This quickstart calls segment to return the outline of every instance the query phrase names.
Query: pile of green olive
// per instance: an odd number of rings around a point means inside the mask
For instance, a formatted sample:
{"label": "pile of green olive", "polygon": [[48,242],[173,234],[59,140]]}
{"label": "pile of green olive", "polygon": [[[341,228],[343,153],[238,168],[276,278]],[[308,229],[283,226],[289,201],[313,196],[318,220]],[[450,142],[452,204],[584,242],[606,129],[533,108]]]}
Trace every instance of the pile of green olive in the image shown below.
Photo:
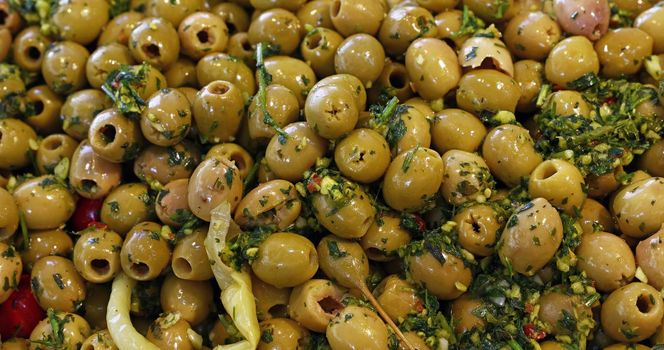
{"label": "pile of green olive", "polygon": [[[212,210],[223,202],[231,203],[230,262],[251,272],[251,286],[261,330],[259,349],[464,349],[452,340],[494,324],[480,311],[487,302],[472,293],[480,259],[547,287],[532,315],[536,331],[525,327],[511,334],[525,335],[494,349],[660,349],[664,344],[664,140],[601,176],[583,173],[572,161],[545,156],[536,145],[542,136],[532,117],[542,110],[542,87],[553,88],[545,103],[555,114],[594,118],[602,112],[572,85],[591,73],[603,79],[626,79],[656,88],[664,79],[664,3],[644,0],[69,0],[0,0],[0,319],[1,350],[117,350],[105,320],[112,281],[120,272],[139,283],[132,293],[131,314],[134,327],[160,349],[205,349],[239,341],[237,330],[218,300],[219,292],[204,245]],[[422,292],[440,301],[440,312],[450,324],[450,332],[437,336],[408,329],[403,321],[429,307]],[[568,263],[590,282],[583,292],[602,294],[592,305],[582,305],[573,285],[549,286],[554,271],[569,269]],[[443,250],[425,245],[424,252],[407,253],[419,239],[403,220],[411,217],[420,229],[454,232]],[[564,267],[556,257],[566,245],[565,217],[571,217],[582,233]],[[637,105],[635,112],[664,124],[664,97]],[[520,185],[531,200],[506,214],[497,208]],[[579,344],[562,324],[569,314],[590,324]],[[26,298],[39,306],[28,310],[14,301]],[[368,289],[379,305],[366,301],[361,289]],[[396,338],[392,324],[403,328]]]}

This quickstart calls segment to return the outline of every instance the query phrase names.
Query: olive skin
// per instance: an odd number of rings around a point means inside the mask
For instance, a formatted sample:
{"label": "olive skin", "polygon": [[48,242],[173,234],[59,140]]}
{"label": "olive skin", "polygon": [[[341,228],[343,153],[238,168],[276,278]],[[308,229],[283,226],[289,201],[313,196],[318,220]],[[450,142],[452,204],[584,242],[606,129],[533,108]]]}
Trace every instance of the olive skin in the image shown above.
{"label": "olive skin", "polygon": [[465,289],[471,285],[472,281],[472,273],[470,269],[464,265],[463,260],[441,249],[440,252],[441,259],[440,260],[427,250],[420,255],[409,256],[406,261],[411,278],[417,283],[428,289],[431,294],[442,300],[453,300],[462,295]]}
{"label": "olive skin", "polygon": [[595,281],[595,287],[599,290],[605,292],[610,292],[630,282],[634,276],[636,271],[636,266],[634,256],[630,248],[623,239],[613,234],[604,232],[598,232],[596,233],[584,234],[581,239],[581,244],[577,247],[576,252],[579,259],[578,265],[581,270],[586,272],[589,277]]}
{"label": "olive skin", "polygon": [[611,205],[611,211],[621,233],[634,238],[644,238],[657,231],[661,225],[661,218],[664,217],[664,178],[658,177],[654,177],[631,183],[621,189],[615,196]]}
{"label": "olive skin", "polygon": [[257,349],[260,350],[278,350],[283,349],[304,350],[309,342],[310,332],[296,322],[287,318],[274,318],[272,319],[261,322],[260,327],[262,334],[271,334],[269,341],[262,339],[259,343]]}
{"label": "olive skin", "polygon": [[536,198],[518,209],[509,219],[497,247],[500,258],[504,265],[511,266],[513,270],[527,276],[533,276],[552,259],[562,241],[563,229],[560,216],[553,206],[544,198]]}
{"label": "olive skin", "polygon": [[457,225],[459,243],[463,248],[476,255],[483,256],[488,256],[493,253],[498,233],[501,226],[501,222],[496,211],[491,206],[484,204],[477,204],[460,210],[452,219]]}
{"label": "olive skin", "polygon": [[83,140],[78,146],[71,159],[69,173],[69,183],[76,192],[83,197],[90,199],[104,198],[114,188],[120,183],[122,172],[120,163],[112,163],[97,155],[87,140]]}
{"label": "olive skin", "polygon": [[654,176],[663,177],[664,175],[664,141],[659,140],[649,149],[641,156],[638,162],[639,168],[645,171]]}
{"label": "olive skin", "polygon": [[360,245],[356,242],[339,238],[333,235],[329,235],[320,240],[317,246],[318,259],[321,270],[329,277],[342,286],[349,288],[356,288],[369,276],[369,266],[367,257]]}
{"label": "olive skin", "polygon": [[377,39],[367,34],[353,34],[345,39],[338,47],[334,59],[334,65],[336,74],[350,74],[355,76],[367,87],[371,87],[373,82],[378,79],[383,69],[385,61],[385,50]]}
{"label": "olive skin", "polygon": [[264,65],[266,70],[272,77],[271,84],[280,84],[291,90],[295,95],[301,108],[304,106],[306,97],[316,83],[317,79],[313,69],[304,61],[288,56],[273,56],[265,59]]}
{"label": "olive skin", "polygon": [[52,15],[51,20],[53,24],[58,30],[58,35],[61,40],[70,40],[78,43],[82,45],[87,45],[93,42],[98,36],[109,19],[109,5],[107,1],[101,0],[74,0],[72,1],[58,1],[57,10]]}
{"label": "olive skin", "polygon": [[600,203],[593,199],[587,198],[581,209],[579,222],[583,230],[584,234],[591,233],[598,229],[605,232],[615,232],[615,227],[610,212]]}
{"label": "olive skin", "polygon": [[161,287],[160,294],[160,303],[164,312],[175,313],[179,313],[182,318],[192,325],[197,325],[206,319],[212,307],[213,301],[213,291],[212,287],[208,281],[195,281],[180,279],[170,273],[164,281]]}
{"label": "olive skin", "polygon": [[145,16],[143,12],[128,11],[120,14],[110,20],[102,31],[98,38],[97,43],[98,46],[103,46],[112,43],[119,43],[128,47],[130,33],[134,28]]}
{"label": "olive skin", "polygon": [[583,35],[592,40],[596,40],[606,33],[608,28],[611,14],[609,2],[605,0],[588,0],[572,2],[557,0],[553,4],[553,9],[559,23],[564,31],[573,35]]}
{"label": "olive skin", "polygon": [[19,119],[9,118],[0,120],[0,134],[4,135],[0,141],[0,169],[7,170],[12,170],[21,168],[29,164],[30,160],[28,156],[29,152],[29,140],[37,141],[37,133],[27,124]]}
{"label": "olive skin", "polygon": [[[266,90],[266,110],[278,126],[283,127],[291,123],[298,121],[300,112],[299,99],[293,91],[284,85],[276,84],[269,84]],[[249,113],[247,124],[248,124],[248,132],[251,139],[255,140],[262,144],[269,142],[269,139],[276,134],[276,130],[264,122],[264,116],[261,108],[258,108],[258,99],[253,99],[248,111]]]}
{"label": "olive skin", "polygon": [[359,128],[350,132],[347,136],[337,143],[334,152],[334,160],[342,175],[352,180],[365,184],[371,183],[380,179],[387,169],[391,159],[389,147],[388,143],[382,135],[371,129]]}
{"label": "olive skin", "polygon": [[456,334],[462,334],[475,328],[480,329],[484,327],[487,321],[475,315],[475,310],[476,310],[482,307],[482,301],[474,298],[468,294],[464,294],[452,302],[451,311],[451,316],[454,321],[455,326],[454,330]]}
{"label": "olive skin", "polygon": [[185,17],[178,27],[178,32],[183,53],[196,61],[210,52],[223,52],[226,48],[229,36],[226,24],[222,18],[214,13],[202,12],[196,12]]}
{"label": "olive skin", "polygon": [[418,307],[422,306],[422,300],[417,296],[415,288],[408,282],[400,278],[396,275],[389,275],[381,281],[381,283],[372,291],[376,299],[387,314],[392,320],[405,319],[411,312],[418,312]]}
{"label": "olive skin", "polygon": [[41,85],[30,88],[27,92],[25,97],[27,103],[31,103],[36,105],[41,106],[41,111],[37,110],[25,116],[25,120],[27,124],[34,128],[36,132],[42,135],[47,135],[56,133],[61,130],[61,126],[59,113],[62,105],[62,99],[45,85]]}
{"label": "olive skin", "polygon": [[60,113],[62,120],[62,128],[65,133],[78,141],[82,141],[88,137],[89,129],[93,119],[100,112],[112,107],[112,102],[102,91],[94,89],[84,89],[69,95],[62,106]]}
{"label": "olive skin", "polygon": [[326,330],[326,337],[332,350],[350,350],[359,348],[370,350],[388,349],[388,334],[387,327],[379,316],[368,308],[354,305],[350,305],[346,307],[331,321]]}
{"label": "olive skin", "polygon": [[311,279],[292,289],[288,304],[288,309],[289,317],[308,329],[315,332],[325,332],[327,325],[344,306],[341,302],[346,290],[328,280],[322,279]]}
{"label": "olive skin", "polygon": [[458,106],[462,109],[475,114],[485,111],[489,111],[493,112],[504,111],[514,112],[521,95],[521,91],[516,81],[506,74],[496,70],[486,69],[477,69],[467,73],[460,79],[456,99]]}
{"label": "olive skin", "polygon": [[562,40],[553,47],[546,60],[545,67],[545,75],[547,80],[562,87],[566,87],[570,83],[586,74],[591,73],[597,74],[599,71],[599,59],[591,43],[587,38],[580,36],[573,36]]}
{"label": "olive skin", "polygon": [[[334,65],[334,57],[338,47],[345,38],[335,31],[318,25],[313,31],[307,33],[304,38],[300,47],[300,53],[305,61],[311,65],[311,67],[319,78],[321,78],[335,74]],[[321,3],[327,8],[328,0],[314,0],[306,4]]]}
{"label": "olive skin", "polygon": [[136,225],[127,233],[120,252],[122,270],[130,277],[140,281],[146,281],[155,279],[161,274],[168,265],[171,257],[171,248],[167,241],[160,236],[161,225],[153,222],[146,221]]}
{"label": "olive skin", "polygon": [[92,334],[85,340],[81,346],[82,349],[99,350],[118,350],[108,330],[104,329],[96,332]]}
{"label": "olive skin", "polygon": [[4,241],[12,237],[15,233],[19,225],[19,217],[18,208],[11,194],[5,189],[0,187],[0,241]]}
{"label": "olive skin", "polygon": [[221,157],[226,158],[233,162],[240,172],[240,176],[244,179],[248,177],[255,162],[250,153],[246,149],[239,145],[234,143],[222,143],[214,146],[205,154],[205,159],[218,156]]}
{"label": "olive skin", "polygon": [[[346,200],[343,206],[339,205],[332,196],[319,193],[312,194],[310,203],[313,211],[320,224],[336,235],[342,238],[353,239],[361,238],[366,233],[374,218],[376,211],[369,196],[360,186],[347,182],[344,186],[344,195]],[[344,179],[340,181],[348,181]]]}
{"label": "olive skin", "polygon": [[477,151],[481,144],[487,132],[486,128],[480,120],[472,114],[460,109],[445,109],[435,115],[431,129],[432,141],[433,148],[441,154],[453,149],[469,152]]}
{"label": "olive skin", "polygon": [[315,85],[308,95],[305,102],[304,111],[305,117],[309,126],[317,132],[320,136],[330,140],[336,139],[346,134],[354,129],[359,117],[359,111],[353,97],[352,92],[337,85],[325,85]]}
{"label": "olive skin", "polygon": [[387,59],[383,68],[383,70],[377,80],[368,92],[368,99],[374,103],[379,102],[380,98],[385,94],[396,97],[401,101],[405,101],[411,98],[414,94],[410,87],[411,82],[404,64]]}
{"label": "olive skin", "polygon": [[543,84],[543,75],[544,67],[542,63],[532,60],[522,60],[514,63],[514,79],[517,83],[521,91],[521,95],[516,108],[517,112],[532,112],[536,107],[537,97]]}
{"label": "olive skin", "polygon": [[154,219],[154,196],[150,194],[150,190],[149,186],[143,183],[125,183],[112,190],[104,200],[101,210],[100,217],[102,221],[112,230],[123,236],[135,225],[141,222]]}
{"label": "olive skin", "polygon": [[188,202],[190,210],[198,217],[206,221],[210,221],[210,211],[219,205],[222,201],[229,201],[233,211],[241,199],[244,186],[236,166],[231,161],[224,158],[211,158],[205,160],[199,164],[192,174],[188,187]]}
{"label": "olive skin", "polygon": [[495,70],[503,73],[513,78],[514,71],[512,57],[504,42],[497,38],[477,37],[472,37],[463,42],[459,51],[458,63],[464,68],[479,68],[486,61],[491,63]]}
{"label": "olive skin", "polygon": [[238,205],[235,212],[234,219],[237,224],[244,228],[253,228],[265,225],[276,224],[279,229],[283,230],[292,224],[298,217],[302,207],[302,203],[299,198],[294,185],[287,181],[277,179],[260,184],[244,196]]}
{"label": "olive skin", "polygon": [[134,162],[133,173],[140,179],[148,183],[156,181],[161,184],[165,184],[178,179],[189,178],[201,160],[200,150],[192,142],[185,140],[182,143],[167,147],[161,147],[154,145],[150,145],[144,148]]}
{"label": "olive skin", "polygon": [[546,199],[553,205],[564,210],[567,214],[572,214],[577,210],[581,208],[586,197],[584,190],[584,180],[583,176],[577,168],[572,164],[566,161],[557,159],[551,159],[540,163],[533,171],[530,176],[528,186],[528,190],[531,197],[542,197]]}
{"label": "olive skin", "polygon": [[174,274],[179,278],[188,280],[199,281],[209,280],[213,275],[205,249],[204,244],[204,240],[208,230],[204,227],[193,230],[191,234],[186,236],[177,242],[174,248],[171,263],[171,268]]}
{"label": "olive skin", "polygon": [[86,63],[86,69],[85,67],[87,81],[93,88],[98,89],[104,84],[109,73],[116,69],[120,68],[124,64],[129,65],[133,65],[135,62],[128,48],[122,44],[116,43],[110,43],[107,45],[97,47],[91,54]]}
{"label": "olive skin", "polygon": [[644,11],[635,18],[634,23],[634,27],[639,29],[649,34],[653,39],[653,54],[659,54],[664,53],[664,35],[662,23],[662,19],[664,19],[664,7],[657,5]]}
{"label": "olive skin", "polygon": [[307,238],[293,233],[283,232],[281,233],[273,233],[264,241],[260,244],[256,258],[251,264],[252,269],[256,276],[265,282],[280,288],[296,286],[312,278],[318,269],[318,258],[314,245]]}
{"label": "olive skin", "polygon": [[187,134],[191,126],[192,118],[191,104],[184,94],[175,89],[165,88],[154,93],[147,101],[147,105],[141,114],[140,123],[140,128],[146,140],[153,144],[161,146],[172,146],[182,141]]}
{"label": "olive skin", "polygon": [[177,313],[165,313],[155,320],[149,327],[145,338],[160,348],[170,348],[186,350],[193,350],[195,349],[188,335],[187,330],[192,328],[189,323]]}
{"label": "olive skin", "polygon": [[305,122],[298,122],[290,124],[283,128],[286,134],[286,139],[283,144],[280,134],[272,137],[265,151],[265,157],[269,169],[282,179],[293,182],[301,180],[305,171],[315,164],[316,160],[324,155],[327,150],[328,145],[328,141],[320,136]]}
{"label": "olive skin", "polygon": [[412,41],[421,37],[436,37],[437,31],[432,13],[423,7],[415,6],[400,6],[391,8],[381,25],[378,37],[385,49],[387,54],[391,56],[399,56],[405,52]]}
{"label": "olive skin", "polygon": [[29,243],[27,248],[21,252],[22,261],[28,272],[34,263],[45,256],[68,256],[72,253],[74,245],[70,236],[63,229],[56,229],[54,230],[47,230],[30,232],[28,236]]}
{"label": "olive skin", "polygon": [[269,320],[270,319],[284,317],[288,317],[288,302],[291,292],[291,288],[278,288],[267,283],[252,275],[251,281],[252,285],[252,290],[256,303],[256,314],[259,321]]}
{"label": "olive skin", "polygon": [[344,0],[334,0],[329,2],[330,10],[330,17],[335,29],[344,37],[348,37],[355,34],[364,33],[374,36],[378,31],[385,16],[385,10],[381,2],[377,0],[362,0],[358,1]]}
{"label": "olive skin", "polygon": [[444,41],[433,38],[419,38],[411,43],[406,52],[405,64],[409,76],[411,80],[411,88],[421,96],[424,100],[435,100],[443,97],[452,89],[457,86],[461,77],[461,69],[458,64],[456,53]]}
{"label": "olive skin", "polygon": [[520,58],[526,59],[539,60],[545,59],[550,51],[561,38],[561,29],[556,21],[543,12],[538,11],[519,14],[509,21],[504,33],[505,41],[510,51]]}
{"label": "olive skin", "polygon": [[592,312],[590,307],[584,305],[578,296],[565,294],[564,292],[559,292],[554,289],[543,293],[539,301],[540,305],[538,315],[539,319],[545,323],[550,329],[551,334],[556,335],[566,335],[570,334],[570,330],[561,325],[564,313],[574,315],[579,320],[592,318]]}
{"label": "olive skin", "polygon": [[148,17],[138,22],[131,32],[129,39],[129,48],[132,55],[137,62],[146,62],[155,67],[161,69],[166,68],[177,61],[180,50],[180,44],[179,37],[176,30],[172,24],[164,18],[158,17]]}
{"label": "olive skin", "polygon": [[144,141],[144,139],[138,123],[125,117],[119,110],[112,108],[99,113],[91,123],[88,135],[89,142],[96,154],[110,162],[119,163],[136,158]]}
{"label": "olive skin", "polygon": [[211,82],[198,91],[193,102],[193,116],[201,139],[207,142],[218,143],[232,141],[240,126],[240,123],[244,115],[244,101],[241,90],[234,84],[226,81],[219,80]]}
{"label": "olive skin", "polygon": [[291,55],[298,47],[300,43],[301,24],[299,20],[293,13],[281,8],[273,8],[260,13],[256,19],[251,22],[247,31],[249,42],[253,45],[264,42],[278,49],[279,53],[286,55]]}
{"label": "olive skin", "polygon": [[204,86],[214,81],[223,80],[233,84],[240,88],[242,93],[253,96],[256,91],[256,86],[253,72],[246,64],[236,58],[223,53],[209,53],[198,61],[196,67],[196,73],[199,85]]}
{"label": "olive skin", "polygon": [[21,256],[17,250],[12,246],[2,242],[0,242],[0,279],[5,287],[0,290],[0,303],[5,302],[18,286],[20,277],[23,269],[23,264]]}
{"label": "olive skin", "polygon": [[49,88],[56,93],[62,95],[68,95],[84,87],[86,82],[85,66],[90,54],[84,46],[72,41],[64,41],[55,43],[48,48],[44,55],[41,68],[41,72],[44,79]]}
{"label": "olive skin", "polygon": [[392,160],[385,174],[385,179],[382,192],[386,203],[391,207],[397,210],[402,210],[411,212],[418,211],[428,206],[431,199],[439,189],[444,177],[444,167],[443,160],[437,152],[427,148],[414,148],[406,152],[403,152]]}
{"label": "olive skin", "polygon": [[655,333],[659,325],[664,314],[664,308],[662,298],[658,290],[649,285],[639,282],[635,282],[624,286],[612,292],[606,299],[602,305],[601,314],[601,322],[602,328],[607,335],[615,340],[625,342],[639,342],[649,337]]}
{"label": "olive skin", "polygon": [[122,245],[122,238],[119,234],[107,229],[92,229],[83,233],[75,245],[72,259],[77,270],[85,280],[94,283],[103,283],[111,281],[121,270],[120,261],[120,249]]}
{"label": "olive skin", "polygon": [[489,131],[484,140],[482,147],[482,151],[483,157],[494,176],[509,186],[516,186],[520,181],[521,177],[529,175],[543,160],[541,155],[535,149],[534,142],[527,129],[514,125],[506,124],[497,127]]}
{"label": "olive skin", "polygon": [[645,32],[637,28],[620,28],[610,31],[595,43],[595,49],[602,67],[601,74],[607,77],[618,77],[637,73],[643,65],[644,59],[652,54],[653,42],[653,38]]}
{"label": "olive skin", "polygon": [[429,148],[431,145],[431,129],[429,121],[425,114],[422,110],[407,104],[404,105],[408,107],[406,111],[400,114],[398,123],[403,123],[406,131],[402,137],[397,142],[395,147],[392,147],[392,154],[397,155],[419,146],[420,147]]}
{"label": "olive skin", "polygon": [[664,246],[661,245],[664,243],[664,230],[660,229],[658,232],[645,239],[638,243],[635,251],[637,265],[640,267],[645,274],[648,280],[648,284],[660,290],[664,287],[664,273],[661,269],[661,264],[664,259]]}
{"label": "olive skin", "polygon": [[362,236],[360,243],[366,254],[370,260],[383,262],[394,260],[398,255],[398,249],[411,241],[411,234],[400,226],[400,218],[394,216],[383,214],[378,214],[381,215],[374,220],[364,236]]}
{"label": "olive skin", "polygon": [[76,270],[72,261],[66,258],[55,256],[47,256],[39,260],[33,265],[31,275],[31,282],[32,291],[41,307],[45,309],[51,308],[57,311],[68,312],[76,312],[86,298],[86,288],[85,281]]}
{"label": "olive skin", "polygon": [[454,205],[459,205],[471,201],[475,201],[479,198],[486,198],[486,193],[491,191],[495,184],[492,178],[488,167],[482,158],[475,154],[468,152],[456,150],[451,150],[442,155],[442,159],[444,164],[444,176],[440,191],[445,200]]}
{"label": "olive skin", "polygon": [[31,72],[40,72],[44,54],[51,43],[51,39],[41,33],[38,26],[31,26],[24,29],[14,37],[12,49],[12,54],[16,64],[22,68]]}
{"label": "olive skin", "polygon": [[188,205],[187,196],[188,198],[188,179],[177,179],[166,184],[163,189],[159,192],[155,201],[155,213],[162,223],[175,227],[180,227],[185,224],[191,214]]}
{"label": "olive skin", "polygon": [[70,349],[75,349],[84,342],[91,332],[90,326],[84,318],[74,313],[56,311],[53,317],[55,320],[53,321],[48,317],[39,322],[32,331],[30,335],[30,350],[38,350],[43,348],[39,341],[47,341],[54,338],[52,323],[62,324],[61,332],[63,341],[63,348]]}
{"label": "olive skin", "polygon": [[23,213],[26,225],[28,229],[54,229],[65,223],[71,217],[74,212],[76,204],[76,199],[72,193],[68,190],[65,184],[58,181],[54,176],[49,175],[45,175],[25,181],[14,190],[13,195],[18,210]]}

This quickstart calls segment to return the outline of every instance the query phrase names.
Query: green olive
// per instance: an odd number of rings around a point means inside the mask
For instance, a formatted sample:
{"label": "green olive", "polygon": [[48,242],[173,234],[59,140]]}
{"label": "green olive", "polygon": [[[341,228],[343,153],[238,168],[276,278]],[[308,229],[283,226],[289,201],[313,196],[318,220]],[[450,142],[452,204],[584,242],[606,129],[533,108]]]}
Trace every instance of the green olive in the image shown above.
{"label": "green olive", "polygon": [[418,312],[418,307],[421,307],[422,301],[416,292],[415,287],[405,280],[396,275],[389,275],[381,281],[381,283],[372,291],[376,299],[390,318],[394,320],[405,319],[411,312]]}
{"label": "green olive", "polygon": [[180,279],[170,273],[164,281],[161,287],[160,294],[160,303],[164,312],[171,313],[178,313],[185,320],[192,325],[198,325],[206,319],[213,305],[213,291],[212,287],[208,281],[195,281]]}
{"label": "green olive", "polygon": [[120,261],[120,249],[122,245],[122,237],[117,233],[107,229],[92,229],[85,231],[78,240],[75,245],[72,259],[77,270],[85,280],[94,283],[103,283],[111,281],[121,270]]}
{"label": "green olive", "polygon": [[17,186],[13,193],[14,200],[18,209],[24,216],[26,225],[28,229],[54,229],[65,223],[73,215],[76,205],[76,199],[64,183],[61,182],[53,176],[49,175],[45,175],[28,180]]}
{"label": "green olive", "polygon": [[44,55],[41,68],[42,75],[46,83],[52,91],[62,95],[68,95],[84,87],[86,83],[86,62],[89,56],[88,50],[82,45],[72,41],[64,41],[55,43],[48,48]]}
{"label": "green olive", "polygon": [[317,245],[318,258],[321,270],[328,276],[342,286],[349,288],[358,288],[361,283],[365,283],[364,281],[369,274],[369,268],[368,259],[361,246],[356,242],[344,239],[338,238],[333,235],[327,235]]}
{"label": "green olive", "polygon": [[495,184],[491,175],[488,167],[482,157],[472,153],[458,150],[451,150],[446,152],[442,156],[444,167],[444,176],[440,191],[444,199],[454,205],[460,205],[470,201],[479,201],[488,197],[493,189]]}
{"label": "green olive", "polygon": [[391,159],[390,154],[389,145],[383,136],[379,133],[371,129],[360,128],[352,131],[344,138],[336,144],[334,155],[335,163],[343,175],[354,181],[367,184],[371,183],[381,178],[386,171]]}
{"label": "green olive", "polygon": [[302,179],[305,171],[315,164],[316,160],[324,155],[328,147],[328,141],[320,136],[305,122],[298,122],[290,124],[283,128],[285,135],[274,135],[270,141],[265,151],[265,156],[269,169],[280,178],[285,180],[294,182]]}
{"label": "green olive", "polygon": [[279,288],[290,287],[296,286],[312,278],[318,269],[318,258],[314,245],[306,238],[300,235],[293,233],[283,232],[281,233],[274,233],[267,237],[267,239],[260,244],[255,260],[251,264],[253,272],[263,281]]}
{"label": "green olive", "polygon": [[4,303],[17,288],[18,290],[18,285],[23,268],[23,264],[21,256],[14,246],[1,242],[0,243],[0,279],[5,287],[0,290],[0,303]]}
{"label": "green olive", "polygon": [[654,334],[661,322],[664,309],[662,298],[658,290],[647,284],[638,282],[634,282],[624,286],[612,292],[606,299],[602,305],[601,314],[601,323],[603,331],[610,337],[618,341],[628,342],[638,342],[647,338]]}
{"label": "green olive", "polygon": [[288,311],[290,318],[296,321],[311,331],[320,332],[324,332],[328,324],[344,306],[341,302],[346,290],[328,280],[320,279],[310,279],[292,290],[288,304]]}
{"label": "green olive", "polygon": [[171,22],[161,17],[149,17],[139,21],[132,30],[129,39],[129,48],[132,55],[137,62],[146,62],[153,66],[161,69],[166,68],[177,61],[180,50],[180,41],[176,30]]}
{"label": "green olive", "polygon": [[444,164],[439,154],[431,149],[417,147],[400,154],[392,160],[385,174],[382,192],[386,203],[394,209],[412,212],[428,207],[440,187],[444,177]]}
{"label": "green olive", "polygon": [[461,296],[466,289],[470,286],[473,278],[470,268],[466,266],[462,259],[440,248],[434,256],[431,251],[426,249],[421,255],[412,255],[407,257],[406,262],[412,280],[426,288],[431,294],[442,300],[453,300]]}
{"label": "green olive", "polygon": [[342,238],[353,239],[361,238],[367,231],[373,221],[376,211],[369,196],[359,185],[352,183],[345,179],[341,179],[344,188],[343,192],[344,200],[343,205],[333,198],[333,195],[319,193],[311,194],[311,208],[320,224],[336,235]]}
{"label": "green olive", "polygon": [[18,208],[11,194],[3,188],[0,188],[0,241],[4,241],[12,237],[18,228],[19,220],[19,215]]}
{"label": "green olive", "polygon": [[406,52],[405,65],[411,81],[411,86],[424,100],[433,100],[442,98],[459,83],[461,76],[461,69],[457,61],[457,56],[453,49],[448,46],[444,41],[433,38],[420,38],[411,43]]}
{"label": "green olive", "polygon": [[362,236],[360,243],[369,259],[375,261],[389,261],[393,260],[397,257],[399,248],[408,244],[411,240],[411,234],[400,226],[400,218],[390,215],[382,214],[374,220],[364,236]]}
{"label": "green olive", "polygon": [[331,321],[326,330],[326,337],[332,350],[346,350],[355,349],[382,350],[388,348],[388,332],[387,327],[380,317],[375,313],[366,307],[350,305],[346,307]]}
{"label": "green olive", "polygon": [[75,312],[82,306],[86,296],[86,289],[85,280],[80,276],[71,260],[57,256],[48,256],[40,259],[33,265],[31,273],[31,283],[32,291],[40,306],[44,309],[52,308],[57,311],[68,312]]}
{"label": "green olive", "polygon": [[477,69],[467,73],[460,79],[458,90],[456,96],[456,100],[459,107],[471,113],[477,113],[489,111],[495,113],[501,111],[505,111],[514,112],[521,95],[521,91],[516,81],[508,75],[497,70],[489,69]]}
{"label": "green olive", "polygon": [[215,157],[205,160],[198,165],[191,176],[188,188],[188,202],[190,210],[198,217],[206,221],[210,221],[210,211],[219,205],[222,201],[229,201],[233,211],[241,199],[244,186],[237,167],[231,161],[224,158]]}
{"label": "green olive", "polygon": [[436,151],[442,154],[450,150],[455,149],[468,152],[474,152],[479,148],[487,132],[486,128],[479,119],[472,114],[460,109],[445,109],[435,115],[431,128],[432,143]]}
{"label": "green olive", "polygon": [[489,131],[484,140],[482,147],[482,154],[493,175],[509,186],[515,186],[519,184],[521,178],[530,174],[543,160],[541,155],[536,151],[534,142],[527,129],[514,125],[506,124],[497,127]]}
{"label": "green olive", "polygon": [[334,59],[334,65],[336,74],[350,74],[355,76],[367,87],[371,87],[373,82],[378,79],[383,69],[385,60],[385,53],[384,49],[378,40],[370,35],[362,33],[363,34],[354,34],[346,38],[338,47]]}
{"label": "green olive", "polygon": [[273,180],[258,185],[243,197],[237,207],[234,217],[235,222],[242,227],[251,228],[259,227],[265,225],[276,224],[279,229],[283,230],[292,224],[298,217],[302,207],[302,203],[293,184],[284,180]]}
{"label": "green olive", "polygon": [[111,229],[123,236],[135,225],[141,222],[154,219],[154,203],[155,201],[154,194],[151,194],[149,186],[143,183],[125,183],[112,190],[104,200],[101,210],[100,215],[101,220]]}
{"label": "green olive", "polygon": [[304,350],[308,344],[310,335],[308,330],[304,328],[296,322],[287,318],[275,318],[261,322],[260,327],[262,334],[271,334],[269,339],[261,339],[256,350],[290,349],[297,350]]}
{"label": "green olive", "polygon": [[611,205],[611,210],[618,227],[622,233],[628,236],[636,238],[645,238],[658,230],[661,225],[661,218],[664,217],[664,178],[658,177],[654,177],[632,183],[621,189],[615,196]]}
{"label": "green olive", "polygon": [[161,237],[161,225],[153,222],[146,221],[136,225],[127,233],[120,252],[121,264],[124,273],[134,279],[141,281],[146,281],[153,280],[159,276],[169,264],[171,256],[171,248],[169,244],[165,239]]}
{"label": "green olive", "polygon": [[517,272],[529,276],[533,276],[551,260],[561,244],[563,235],[563,228],[560,216],[553,206],[545,198],[536,198],[517,209],[515,213],[510,217],[497,245],[498,252],[502,263]]}
{"label": "green olive", "polygon": [[[38,350],[42,347],[41,342],[46,342],[57,337],[62,340],[62,347],[66,349],[77,349],[85,340],[89,336],[91,332],[90,326],[84,318],[76,314],[67,312],[60,312],[56,311],[52,317],[48,317],[40,321],[31,332],[30,337],[30,350]],[[58,329],[54,329],[54,325],[59,325]]]}

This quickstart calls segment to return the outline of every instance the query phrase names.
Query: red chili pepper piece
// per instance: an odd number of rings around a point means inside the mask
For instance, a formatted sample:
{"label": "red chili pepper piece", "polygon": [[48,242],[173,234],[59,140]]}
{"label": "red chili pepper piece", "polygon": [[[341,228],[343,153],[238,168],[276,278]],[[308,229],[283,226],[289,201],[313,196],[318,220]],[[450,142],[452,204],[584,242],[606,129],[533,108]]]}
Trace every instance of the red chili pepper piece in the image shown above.
{"label": "red chili pepper piece", "polygon": [[46,314],[39,305],[31,290],[30,281],[30,275],[25,274],[21,276],[17,291],[13,292],[5,302],[0,305],[0,313],[1,317],[0,326],[0,336],[4,339],[15,337],[27,338],[39,321],[45,318]]}
{"label": "red chili pepper piece", "polygon": [[94,199],[80,198],[77,203],[76,209],[70,220],[70,224],[72,229],[76,231],[80,231],[88,227],[91,223],[100,221],[100,213],[103,203],[103,199]]}
{"label": "red chili pepper piece", "polygon": [[536,326],[532,324],[528,323],[530,324],[525,324],[523,327],[524,334],[529,338],[536,340],[540,340],[545,338],[547,334],[543,331],[542,330],[538,330]]}

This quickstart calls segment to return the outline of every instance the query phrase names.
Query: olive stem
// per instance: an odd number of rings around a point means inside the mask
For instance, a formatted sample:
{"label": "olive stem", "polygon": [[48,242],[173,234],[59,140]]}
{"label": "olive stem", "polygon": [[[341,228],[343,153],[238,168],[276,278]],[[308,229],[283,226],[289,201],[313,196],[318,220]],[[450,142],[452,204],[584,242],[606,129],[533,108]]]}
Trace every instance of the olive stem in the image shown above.
{"label": "olive stem", "polygon": [[284,144],[288,135],[278,124],[269,113],[266,106],[266,99],[267,87],[271,80],[271,76],[267,71],[264,64],[265,48],[266,44],[262,42],[257,44],[256,53],[256,66],[258,74],[258,91],[255,96],[257,99],[257,107],[263,116],[263,123],[264,123],[274,129],[279,136],[279,140],[280,144]]}
{"label": "olive stem", "polygon": [[406,349],[411,350],[416,350],[411,343],[406,339],[404,335],[395,323],[383,309],[379,303],[372,294],[367,287],[366,283],[361,283],[357,286],[361,292],[376,309],[379,314],[388,325],[390,326]]}

